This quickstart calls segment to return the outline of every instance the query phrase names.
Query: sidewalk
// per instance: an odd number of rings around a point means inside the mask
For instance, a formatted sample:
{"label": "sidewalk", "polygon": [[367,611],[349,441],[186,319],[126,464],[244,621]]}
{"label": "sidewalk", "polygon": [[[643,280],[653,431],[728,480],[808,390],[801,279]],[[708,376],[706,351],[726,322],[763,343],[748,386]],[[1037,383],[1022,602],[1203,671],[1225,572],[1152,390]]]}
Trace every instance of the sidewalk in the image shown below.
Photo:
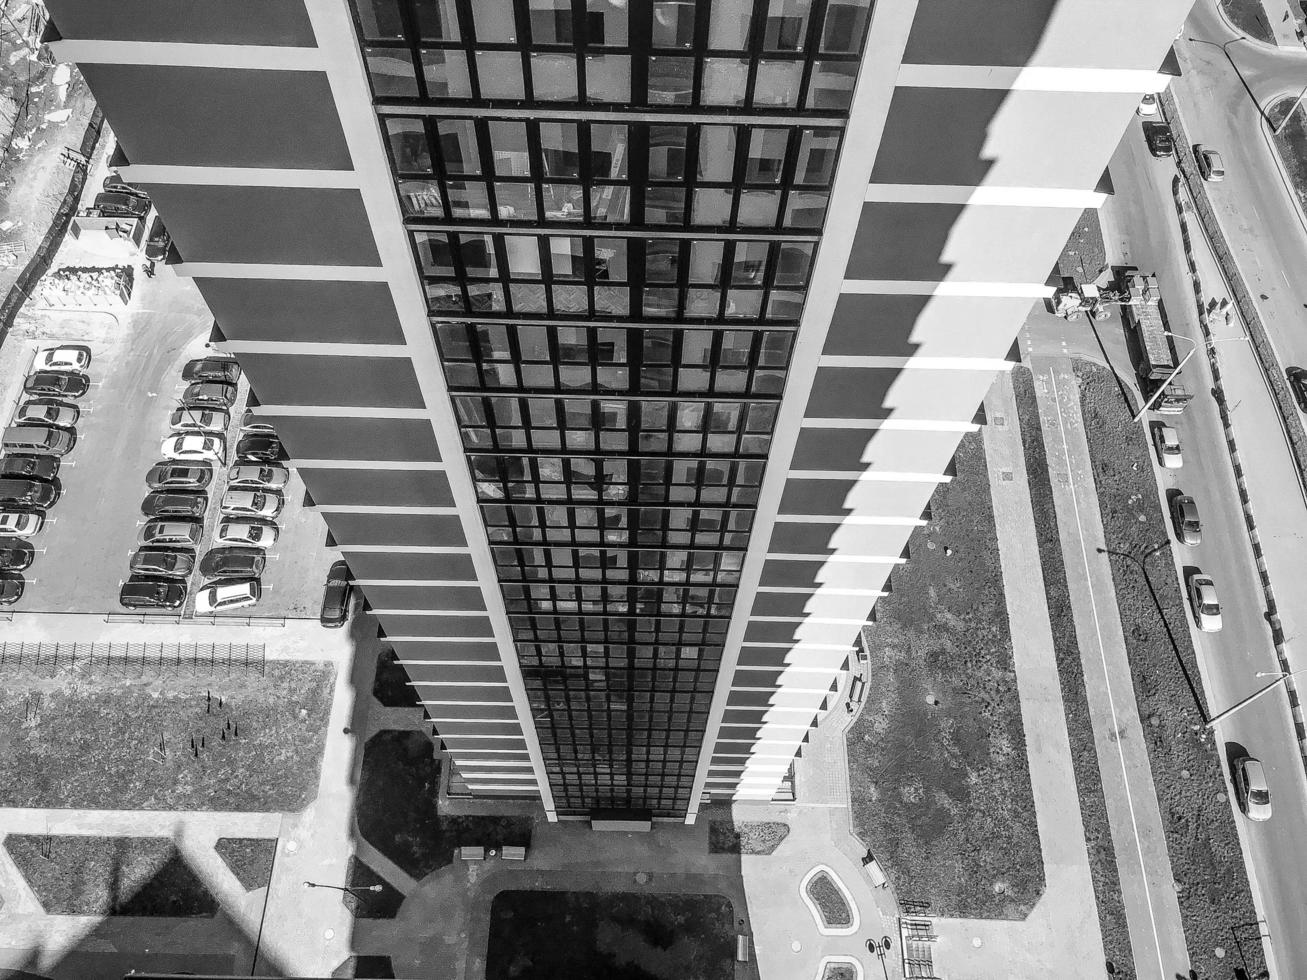
{"label": "sidewalk", "polygon": [[1122,633],[1111,570],[1107,557],[1096,550],[1105,541],[1074,373],[1070,358],[1037,356],[1031,360],[1070,595],[1085,597],[1073,610],[1104,793],[1121,882],[1124,905],[1130,925],[1132,951],[1139,980],[1170,980],[1187,975],[1189,960],[1160,811],[1135,700],[1133,682]]}

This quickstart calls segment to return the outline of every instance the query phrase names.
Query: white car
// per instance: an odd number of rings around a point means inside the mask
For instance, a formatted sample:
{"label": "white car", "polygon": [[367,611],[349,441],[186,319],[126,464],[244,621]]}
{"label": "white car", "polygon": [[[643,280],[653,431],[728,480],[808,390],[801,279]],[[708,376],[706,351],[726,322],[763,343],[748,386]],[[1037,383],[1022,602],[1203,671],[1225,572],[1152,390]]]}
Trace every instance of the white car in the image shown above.
{"label": "white car", "polygon": [[44,522],[44,516],[38,513],[2,510],[0,514],[0,534],[24,536],[37,533],[42,529]]}
{"label": "white car", "polygon": [[1142,117],[1149,117],[1157,115],[1158,111],[1158,103],[1156,94],[1149,93],[1144,95],[1137,108],[1137,114]]}
{"label": "white car", "polygon": [[32,371],[50,370],[73,371],[85,371],[91,363],[91,356],[89,348],[77,345],[65,345],[43,350],[37,355]]}
{"label": "white car", "polygon": [[285,466],[275,463],[240,463],[230,468],[228,476],[229,486],[255,486],[276,489],[284,488],[288,481],[288,471]]}
{"label": "white car", "polygon": [[27,401],[20,408],[16,419],[18,423],[39,422],[67,429],[75,426],[80,416],[80,411],[76,406],[53,399],[40,398]]}
{"label": "white car", "polygon": [[231,489],[224,493],[221,503],[221,510],[224,515],[273,518],[281,511],[283,504],[282,494],[269,490],[249,490]]}
{"label": "white car", "polygon": [[258,579],[241,579],[218,582],[205,585],[196,594],[195,610],[197,614],[220,612],[252,605],[258,602],[261,597],[261,585]]}
{"label": "white car", "polygon": [[214,538],[218,544],[267,548],[272,546],[278,538],[278,529],[275,525],[257,520],[242,518],[220,521]]}
{"label": "white car", "polygon": [[1244,755],[1232,765],[1237,799],[1242,810],[1251,821],[1267,821],[1272,813],[1270,794],[1262,763],[1257,759]]}
{"label": "white car", "polygon": [[1201,178],[1209,182],[1222,182],[1226,174],[1222,157],[1218,151],[1210,149],[1202,144],[1196,144],[1193,149],[1195,159]]}
{"label": "white car", "polygon": [[213,461],[220,464],[225,463],[226,451],[225,438],[219,435],[207,434],[183,434],[171,435],[162,441],[160,452],[165,459],[174,460],[200,460]]}
{"label": "white car", "polygon": [[1190,578],[1188,589],[1191,606],[1196,626],[1201,632],[1219,632],[1222,628],[1222,612],[1213,579],[1209,576],[1202,574],[1195,574]]}
{"label": "white car", "polygon": [[174,409],[170,416],[169,426],[174,430],[216,433],[226,432],[231,418],[227,412],[220,410],[193,408],[183,406]]}
{"label": "white car", "polygon": [[1172,469],[1182,468],[1183,460],[1180,440],[1177,432],[1173,427],[1162,425],[1154,428],[1154,444],[1159,463],[1163,468]]}

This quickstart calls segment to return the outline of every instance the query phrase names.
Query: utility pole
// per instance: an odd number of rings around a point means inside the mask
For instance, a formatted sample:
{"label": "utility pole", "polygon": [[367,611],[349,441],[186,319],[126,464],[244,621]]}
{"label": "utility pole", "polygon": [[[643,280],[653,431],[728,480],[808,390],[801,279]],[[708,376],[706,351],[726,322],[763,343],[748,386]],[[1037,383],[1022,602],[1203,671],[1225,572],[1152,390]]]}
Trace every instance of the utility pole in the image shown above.
{"label": "utility pole", "polygon": [[[1209,731],[1214,729],[1218,723],[1251,704],[1282,685],[1287,683],[1289,679],[1304,670],[1280,673],[1274,681],[1219,713],[1206,722],[1206,727]],[[1259,672],[1257,676],[1266,676],[1266,672]]]}

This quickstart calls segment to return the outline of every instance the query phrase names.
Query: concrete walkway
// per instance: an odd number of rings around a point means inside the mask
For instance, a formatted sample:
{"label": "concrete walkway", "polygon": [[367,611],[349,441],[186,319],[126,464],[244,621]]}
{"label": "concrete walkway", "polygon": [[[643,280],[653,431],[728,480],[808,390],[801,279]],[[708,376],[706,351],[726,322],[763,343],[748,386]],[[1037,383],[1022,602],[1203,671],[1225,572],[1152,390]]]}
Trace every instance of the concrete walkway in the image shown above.
{"label": "concrete walkway", "polygon": [[1075,376],[1070,358],[1036,356],[1031,361],[1070,596],[1080,598],[1072,606],[1111,833],[1116,854],[1136,971],[1140,980],[1172,980],[1189,972],[1189,960],[1163,826],[1135,697],[1108,557],[1098,552],[1105,540]]}

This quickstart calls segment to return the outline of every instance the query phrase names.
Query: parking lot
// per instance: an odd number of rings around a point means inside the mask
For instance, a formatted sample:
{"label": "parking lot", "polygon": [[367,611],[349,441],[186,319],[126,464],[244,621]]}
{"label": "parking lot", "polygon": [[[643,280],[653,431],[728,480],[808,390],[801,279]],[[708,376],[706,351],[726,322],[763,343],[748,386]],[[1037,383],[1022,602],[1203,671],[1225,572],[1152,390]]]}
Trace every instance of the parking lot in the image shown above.
{"label": "parking lot", "polygon": [[[193,286],[161,267],[154,279],[138,274],[130,305],[116,310],[24,310],[0,350],[0,419],[8,425],[22,399],[22,383],[37,350],[63,343],[87,345],[91,350],[90,391],[76,402],[81,411],[75,448],[63,458],[59,475],[63,496],[48,512],[44,529],[29,539],[37,552],[33,565],[22,574],[26,582],[23,597],[7,609],[26,611],[123,613],[117,598],[144,518],[140,511],[148,468],[160,460],[160,443],[169,433],[169,416],[186,386],[180,373],[188,360],[204,355],[213,320]],[[233,617],[316,617],[326,572],[337,555],[325,546],[326,528],[319,515],[303,507],[304,487],[292,470],[282,513],[277,518],[281,536],[269,552],[261,602],[232,612]],[[211,546],[227,469],[217,465],[198,558]],[[247,389],[242,383],[228,438],[229,458],[234,449]],[[194,615],[194,591],[201,584],[196,570],[182,614]]]}

